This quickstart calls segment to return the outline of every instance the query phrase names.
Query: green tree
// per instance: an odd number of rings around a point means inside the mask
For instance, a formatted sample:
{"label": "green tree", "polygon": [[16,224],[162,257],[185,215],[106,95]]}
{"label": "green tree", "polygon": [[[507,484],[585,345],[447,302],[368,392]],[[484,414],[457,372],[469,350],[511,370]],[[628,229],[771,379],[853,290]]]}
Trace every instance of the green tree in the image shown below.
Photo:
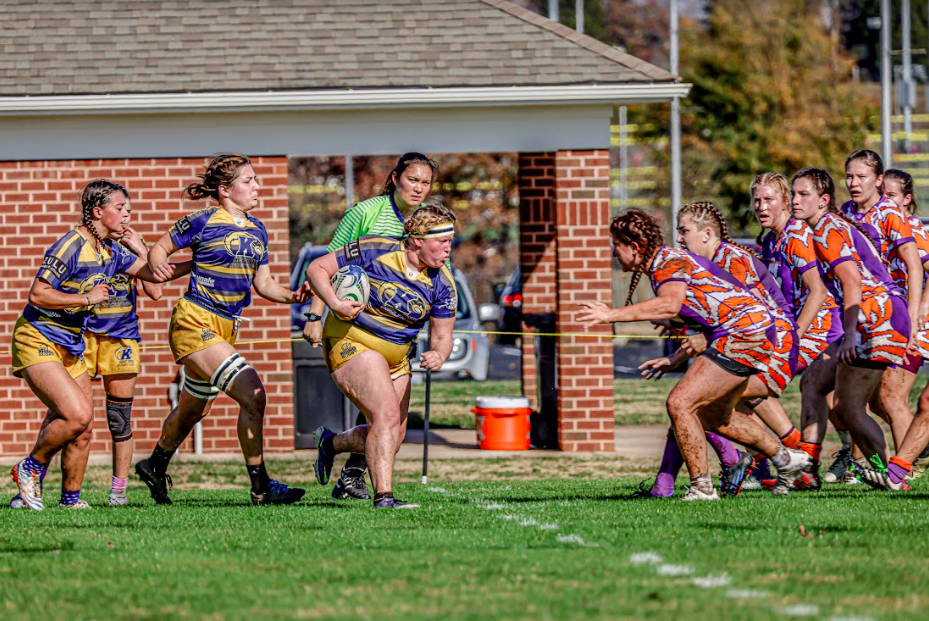
{"label": "green tree", "polygon": [[802,0],[771,0],[761,3],[746,3],[740,0],[714,0],[706,25],[694,24],[682,31],[682,78],[694,85],[682,113],[685,160],[708,173],[702,188],[685,186],[685,197],[694,197],[694,189],[705,189],[699,195],[714,198],[729,211],[735,223],[745,226],[754,219],[748,208],[748,186],[756,174],[766,171],[779,171],[789,175],[806,166],[824,167],[835,175],[842,172],[843,161],[849,152],[864,145],[865,135],[873,129],[876,104],[852,78],[852,61],[829,35],[818,8]]}

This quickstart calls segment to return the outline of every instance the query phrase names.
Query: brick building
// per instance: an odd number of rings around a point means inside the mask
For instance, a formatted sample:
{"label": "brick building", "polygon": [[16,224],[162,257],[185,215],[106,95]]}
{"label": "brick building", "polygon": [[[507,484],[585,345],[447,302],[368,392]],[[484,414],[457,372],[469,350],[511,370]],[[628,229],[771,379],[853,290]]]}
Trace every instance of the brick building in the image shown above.
{"label": "brick building", "polygon": [[[235,150],[252,155],[263,185],[261,206],[254,212],[269,230],[272,272],[283,282],[288,271],[287,156],[510,151],[519,151],[524,309],[531,313],[554,313],[558,332],[577,332],[573,304],[580,299],[609,299],[609,247],[604,238],[609,217],[607,147],[612,106],[685,96],[689,87],[662,70],[502,0],[283,1],[249,0],[171,2],[111,1],[26,4],[3,0],[0,21],[5,36],[0,57],[0,223],[12,245],[0,258],[6,293],[0,301],[0,339],[7,343],[45,248],[78,222],[80,188],[91,179],[105,176],[128,186],[133,198],[133,224],[150,242],[165,232],[175,219],[203,205],[183,201],[180,194],[212,152]],[[606,341],[559,337],[557,373],[560,446],[566,450],[612,450],[612,352]],[[268,452],[293,451],[293,389],[288,309],[256,298],[239,335],[240,349],[264,380],[270,397],[265,427]],[[138,451],[149,451],[168,411],[167,388],[177,370],[165,343],[171,307],[187,283],[168,285],[162,301],[141,300],[140,313],[145,348],[133,415]],[[0,364],[7,367],[0,378],[0,458],[19,458],[30,449],[45,411],[23,382],[9,374],[9,353],[2,352]],[[237,451],[234,403],[222,395],[205,423],[203,447],[206,452]],[[524,390],[535,401],[534,342],[524,338]],[[98,422],[93,450],[107,451],[108,431]],[[98,411],[102,411],[102,389],[96,388]]]}

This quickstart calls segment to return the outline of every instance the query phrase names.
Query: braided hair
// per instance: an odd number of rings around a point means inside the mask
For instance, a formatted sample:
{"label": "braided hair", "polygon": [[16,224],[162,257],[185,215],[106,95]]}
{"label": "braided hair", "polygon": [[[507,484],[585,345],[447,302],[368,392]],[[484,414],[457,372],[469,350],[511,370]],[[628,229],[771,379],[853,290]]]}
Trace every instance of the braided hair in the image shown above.
{"label": "braided hair", "polygon": [[757,258],[757,254],[751,249],[732,240],[729,234],[728,225],[723,215],[713,203],[708,201],[687,203],[679,212],[679,217],[688,216],[699,226],[708,226],[714,230],[722,241],[737,247]]}
{"label": "braided hair", "polygon": [[438,163],[423,154],[415,152],[411,152],[403,155],[399,158],[395,166],[389,175],[379,195],[392,195],[396,189],[395,177],[399,178],[408,167],[415,164],[423,164],[430,167],[432,174],[432,182],[435,181],[438,171]]}
{"label": "braided hair", "polygon": [[[817,168],[804,168],[797,172],[793,177],[791,184],[793,187],[799,179],[808,179],[817,193],[821,196],[829,196],[829,202],[827,207],[829,212],[834,214],[843,219],[856,229],[870,242],[871,238],[858,222],[846,216],[837,205],[835,199],[835,187],[834,182],[829,174],[826,170]],[[880,259],[879,252],[877,257]],[[849,161],[853,158],[850,156]]]}
{"label": "braided hair", "polygon": [[904,195],[908,194],[911,195],[911,202],[907,209],[911,215],[918,213],[918,207],[917,197],[914,188],[913,178],[910,174],[902,170],[896,169],[889,169],[884,172],[884,180],[894,180],[899,182]]}
{"label": "braided hair", "polygon": [[611,223],[610,230],[611,235],[615,240],[628,245],[635,243],[641,248],[642,260],[640,268],[634,271],[625,305],[631,304],[633,295],[643,272],[647,270],[655,254],[664,243],[664,239],[659,225],[653,217],[640,210],[630,209],[614,218]]}
{"label": "braided hair", "polygon": [[208,197],[219,203],[219,194],[218,189],[220,185],[230,186],[238,176],[240,169],[251,164],[249,158],[242,154],[229,152],[215,155],[206,168],[200,182],[192,183],[185,188],[184,192],[191,200],[200,200]]}
{"label": "braided hair", "polygon": [[105,179],[97,179],[87,184],[82,192],[81,200],[82,210],[81,225],[85,227],[96,241],[103,247],[105,239],[98,233],[93,225],[93,210],[98,207],[103,208],[109,201],[112,194],[117,191],[122,192],[126,199],[130,199],[128,191],[123,186]]}

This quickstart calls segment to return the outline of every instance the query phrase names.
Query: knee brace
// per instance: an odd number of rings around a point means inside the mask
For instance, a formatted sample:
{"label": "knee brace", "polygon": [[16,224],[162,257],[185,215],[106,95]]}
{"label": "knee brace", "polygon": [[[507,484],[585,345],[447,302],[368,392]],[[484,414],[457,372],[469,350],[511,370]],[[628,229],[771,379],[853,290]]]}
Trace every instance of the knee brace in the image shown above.
{"label": "knee brace", "polygon": [[183,389],[195,398],[209,401],[215,399],[219,393],[219,389],[212,386],[209,381],[201,380],[186,376],[184,379]]}
{"label": "knee brace", "polygon": [[108,395],[106,399],[107,420],[110,432],[114,443],[126,442],[132,438],[131,419],[132,398],[121,398]]}
{"label": "knee brace", "polygon": [[247,369],[250,368],[244,358],[237,353],[234,353],[221,363],[219,367],[210,380],[210,384],[218,390],[226,391],[234,378]]}

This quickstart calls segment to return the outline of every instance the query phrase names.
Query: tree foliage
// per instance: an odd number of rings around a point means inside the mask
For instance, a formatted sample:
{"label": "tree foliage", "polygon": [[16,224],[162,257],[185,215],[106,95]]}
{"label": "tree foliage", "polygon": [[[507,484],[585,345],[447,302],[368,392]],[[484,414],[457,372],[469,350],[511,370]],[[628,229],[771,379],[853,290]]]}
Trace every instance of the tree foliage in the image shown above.
{"label": "tree foliage", "polygon": [[746,3],[740,0],[714,0],[706,25],[695,24],[682,31],[682,77],[694,87],[683,108],[684,149],[692,163],[709,168],[708,191],[744,226],[751,218],[747,209],[747,190],[756,173],[778,171],[790,175],[802,167],[815,166],[839,173],[848,152],[863,146],[866,134],[873,129],[875,105],[852,78],[852,61],[828,34],[819,9],[802,0],[770,0],[760,3]]}

